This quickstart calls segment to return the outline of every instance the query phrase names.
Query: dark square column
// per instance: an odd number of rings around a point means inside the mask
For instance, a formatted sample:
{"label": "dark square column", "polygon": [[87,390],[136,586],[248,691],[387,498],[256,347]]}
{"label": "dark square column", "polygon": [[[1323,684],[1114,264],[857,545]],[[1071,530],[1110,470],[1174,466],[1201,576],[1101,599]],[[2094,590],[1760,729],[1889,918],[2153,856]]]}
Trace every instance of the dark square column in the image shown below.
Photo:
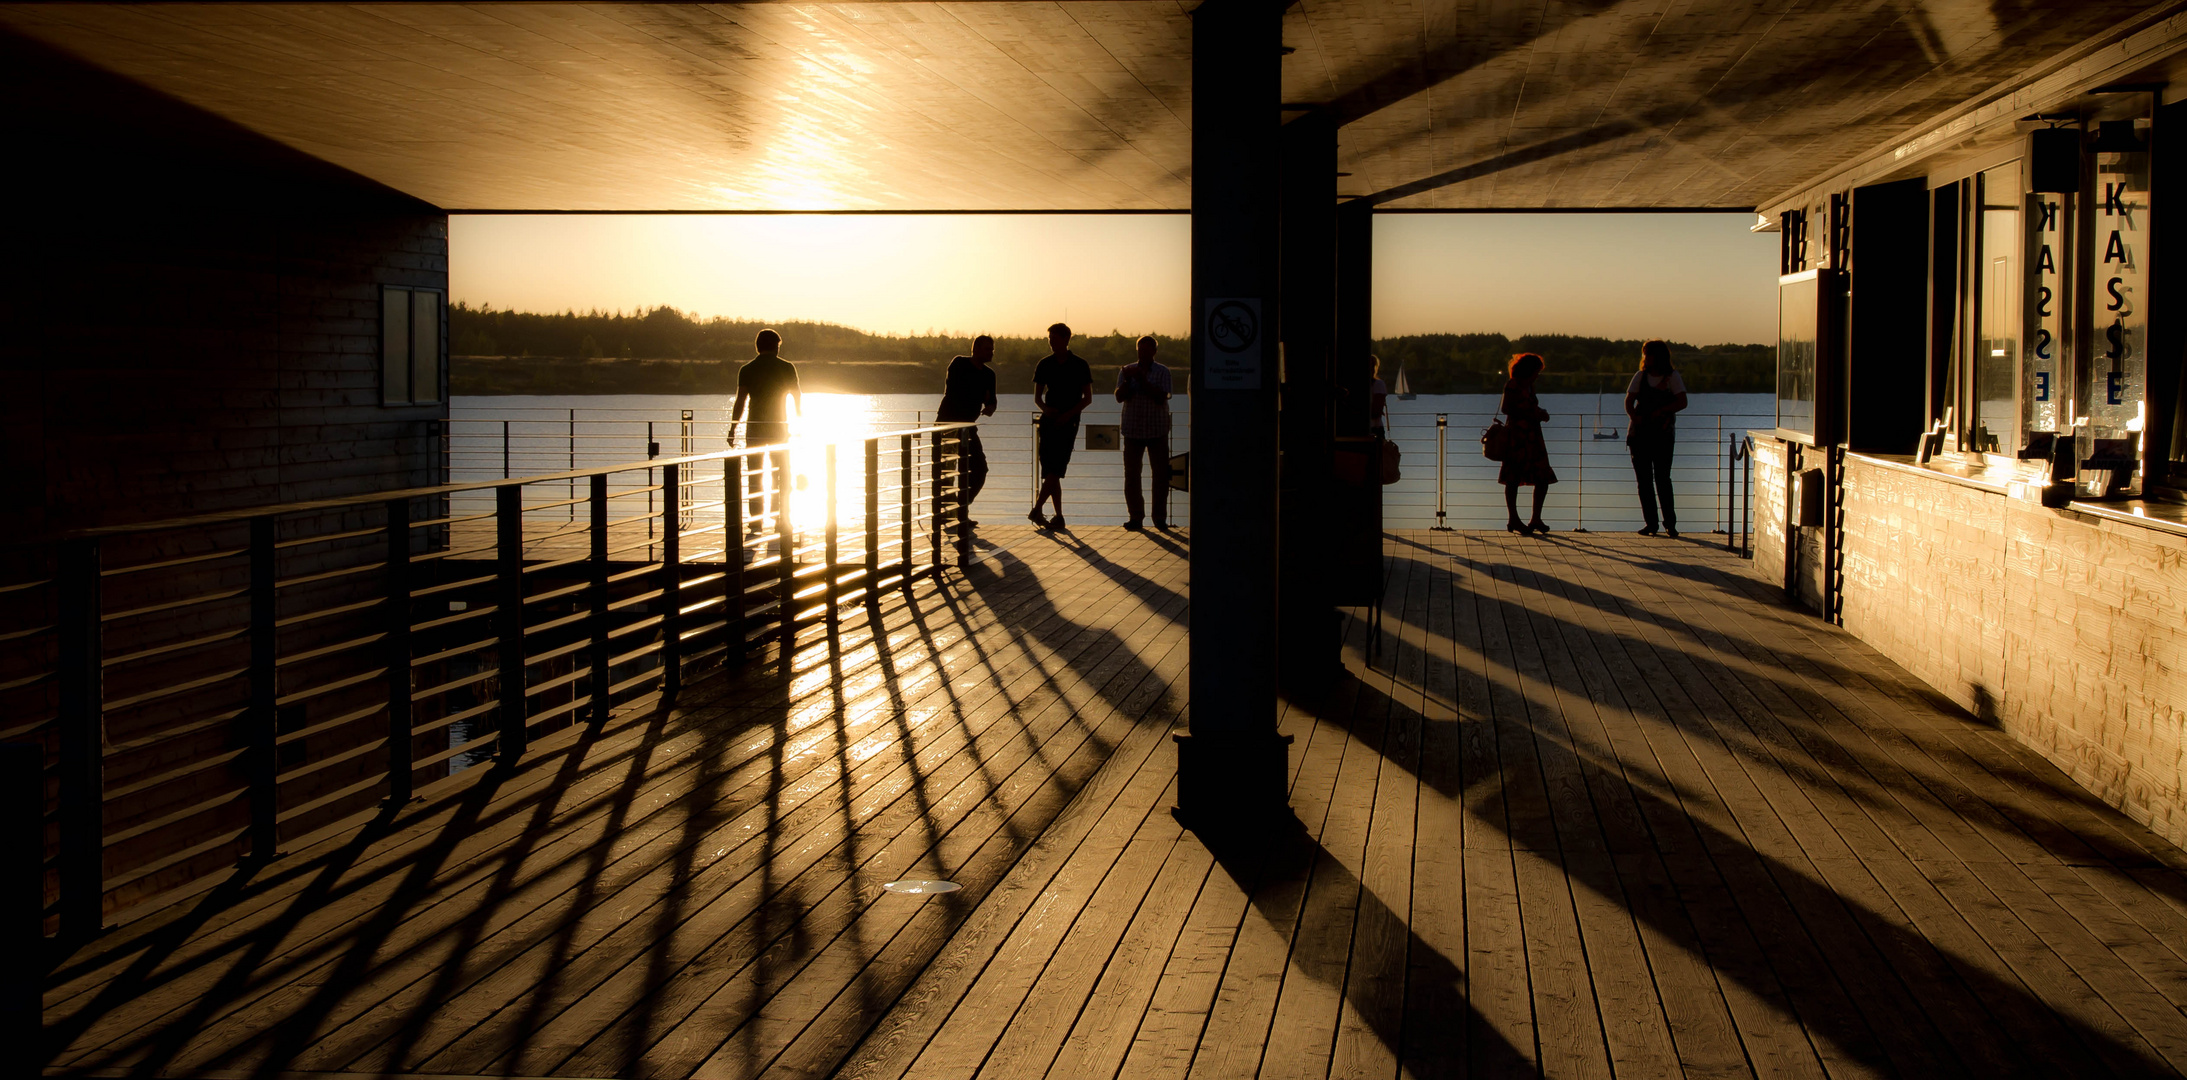
{"label": "dark square column", "polygon": [[1192,286],[1193,513],[1189,698],[1190,736],[1179,736],[1179,813],[1195,829],[1250,828],[1286,814],[1286,746],[1276,731],[1278,491],[1277,363],[1281,5],[1263,0],[1209,0],[1194,11]]}

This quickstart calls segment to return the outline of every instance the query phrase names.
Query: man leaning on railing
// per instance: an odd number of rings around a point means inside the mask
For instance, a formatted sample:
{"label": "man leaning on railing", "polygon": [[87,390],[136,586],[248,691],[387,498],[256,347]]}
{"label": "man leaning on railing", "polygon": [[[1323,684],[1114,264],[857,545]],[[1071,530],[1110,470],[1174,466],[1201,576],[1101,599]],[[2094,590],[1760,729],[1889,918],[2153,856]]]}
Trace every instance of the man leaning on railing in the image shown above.
{"label": "man leaning on railing", "polygon": [[[795,367],[779,355],[781,337],[774,329],[761,329],[755,339],[756,357],[740,366],[727,436],[733,445],[738,421],[744,421],[746,447],[786,443],[789,438],[790,409],[802,416],[802,395]],[[763,533],[764,496],[761,470],[751,471],[746,482],[750,511],[748,529],[751,536]],[[779,451],[770,454],[778,500],[786,496],[787,454]]]}
{"label": "man leaning on railing", "polygon": [[[936,417],[942,423],[960,422],[976,423],[979,417],[993,415],[996,409],[996,374],[990,366],[994,350],[993,337],[981,334],[973,340],[971,354],[955,356],[949,364],[945,378],[945,392]],[[965,527],[978,526],[969,516],[970,507],[984,486],[989,470],[977,427],[961,431],[964,476],[961,497]]]}

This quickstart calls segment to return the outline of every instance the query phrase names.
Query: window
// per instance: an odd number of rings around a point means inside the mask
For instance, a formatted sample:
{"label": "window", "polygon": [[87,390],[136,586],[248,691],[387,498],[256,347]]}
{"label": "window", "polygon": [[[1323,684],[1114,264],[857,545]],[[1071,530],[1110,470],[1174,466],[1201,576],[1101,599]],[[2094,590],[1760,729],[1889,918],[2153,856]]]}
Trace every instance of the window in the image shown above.
{"label": "window", "polygon": [[2147,261],[2150,200],[2150,178],[2146,120],[2102,120],[2094,142],[2094,186],[2083,214],[2090,227],[2086,250],[2092,274],[2089,302],[2083,305],[2088,350],[2075,391],[2079,402],[2076,447],[2080,460],[2079,489],[2083,496],[2140,494],[2142,484],[2140,465],[2146,426],[2148,361]]}
{"label": "window", "polygon": [[389,405],[436,403],[441,399],[443,364],[442,335],[442,293],[432,290],[384,287],[382,297],[381,370],[382,404]]}
{"label": "window", "polygon": [[1987,453],[2017,453],[2020,441],[2014,436],[2021,423],[2016,393],[2020,379],[2020,297],[2025,284],[2020,278],[2022,185],[2018,161],[1980,173],[1975,179],[1979,211],[1977,227],[1973,352],[1968,369],[1974,374],[1967,414],[1972,422],[1961,446],[1966,449]]}
{"label": "window", "polygon": [[1817,340],[1821,274],[1816,270],[1780,277],[1777,394],[1777,428],[1813,439],[1817,433]]}
{"label": "window", "polygon": [[2062,410],[2070,395],[2071,338],[2066,317],[2071,247],[2068,231],[2072,221],[2071,194],[2040,193],[2029,196],[2026,212],[2026,300],[2024,304],[2020,384],[2022,446],[2039,448],[2071,425],[2060,425]]}

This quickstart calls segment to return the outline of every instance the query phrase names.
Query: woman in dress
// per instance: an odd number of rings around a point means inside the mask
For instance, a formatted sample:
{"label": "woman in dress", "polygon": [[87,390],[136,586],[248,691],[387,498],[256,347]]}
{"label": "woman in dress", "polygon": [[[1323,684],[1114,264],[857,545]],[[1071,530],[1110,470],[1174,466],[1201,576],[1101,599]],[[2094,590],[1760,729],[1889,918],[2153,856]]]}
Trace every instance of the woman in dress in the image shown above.
{"label": "woman in dress", "polygon": [[[1540,517],[1548,486],[1558,482],[1550,463],[1540,425],[1550,417],[1539,405],[1535,389],[1536,379],[1547,365],[1541,356],[1531,353],[1514,354],[1508,366],[1508,380],[1499,409],[1509,419],[1510,441],[1499,472],[1499,482],[1504,485],[1509,518],[1507,530],[1523,534],[1549,531]],[[1522,485],[1534,486],[1532,521],[1522,524],[1518,515],[1517,490]]]}
{"label": "woman in dress", "polygon": [[1679,537],[1670,472],[1675,444],[1675,414],[1688,406],[1686,387],[1672,362],[1667,342],[1652,339],[1642,344],[1640,365],[1627,388],[1624,404],[1630,422],[1627,441],[1637,481],[1644,522],[1639,534],[1653,537],[1659,530],[1659,503],[1661,528],[1672,538]]}

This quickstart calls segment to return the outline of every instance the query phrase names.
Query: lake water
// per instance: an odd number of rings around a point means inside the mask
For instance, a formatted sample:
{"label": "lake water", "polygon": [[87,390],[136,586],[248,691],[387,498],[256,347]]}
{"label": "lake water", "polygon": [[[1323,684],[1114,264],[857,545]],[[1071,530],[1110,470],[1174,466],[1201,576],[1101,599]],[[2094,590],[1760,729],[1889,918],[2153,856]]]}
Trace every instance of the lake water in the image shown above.
{"label": "lake water", "polygon": [[[724,448],[729,396],[459,396],[451,402],[450,468],[454,483],[642,461],[653,441],[665,456]],[[1495,463],[1481,458],[1478,437],[1494,417],[1496,395],[1422,395],[1411,401],[1390,400],[1391,438],[1403,451],[1403,479],[1384,490],[1386,526],[1421,529],[1437,522],[1437,414],[1448,416],[1441,488],[1448,525],[1459,528],[1498,528],[1505,517]],[[1632,529],[1641,524],[1637,491],[1622,437],[1624,420],[1617,395],[1548,394],[1541,401],[1553,417],[1544,429],[1561,483],[1552,488],[1544,518],[1554,529]],[[1721,527],[1726,514],[1727,439],[1751,429],[1774,427],[1773,398],[1767,394],[1696,394],[1679,420],[1679,454],[1674,474],[1681,527],[1697,533]],[[1032,499],[1032,397],[1007,393],[980,426],[992,473],[972,516],[995,524],[1021,520]],[[793,439],[810,446],[933,421],[936,395],[858,395],[807,393],[804,418],[793,423]],[[1064,485],[1067,512],[1076,525],[1119,524],[1124,520],[1121,452],[1085,450],[1081,444]],[[1190,450],[1190,400],[1175,398],[1172,452]],[[1120,405],[1098,393],[1082,423],[1116,424]],[[812,488],[823,457],[808,450],[794,467]],[[1172,492],[1172,522],[1191,524],[1189,494]]]}

